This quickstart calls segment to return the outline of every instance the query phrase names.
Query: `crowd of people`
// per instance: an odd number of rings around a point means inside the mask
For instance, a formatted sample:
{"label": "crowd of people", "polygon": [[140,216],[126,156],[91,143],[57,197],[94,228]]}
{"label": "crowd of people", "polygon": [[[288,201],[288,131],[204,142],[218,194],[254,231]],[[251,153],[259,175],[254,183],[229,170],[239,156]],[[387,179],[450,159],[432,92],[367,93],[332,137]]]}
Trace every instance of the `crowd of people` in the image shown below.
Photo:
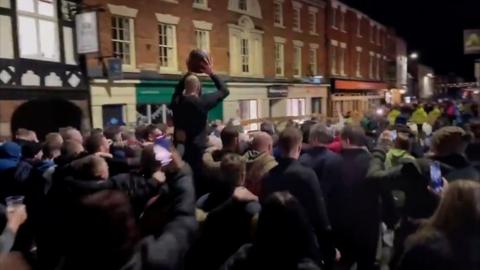
{"label": "crowd of people", "polygon": [[[5,203],[0,209],[0,265],[6,269],[110,270],[171,269],[201,270],[216,269],[228,270],[273,269],[296,270],[389,269],[480,270],[480,123],[475,105],[460,109],[454,101],[389,107],[360,117],[358,113],[340,114],[338,123],[326,122],[314,118],[300,123],[291,121],[282,126],[267,121],[260,124],[258,131],[246,133],[237,121],[207,123],[208,112],[230,94],[222,79],[215,75],[211,61],[205,58],[200,64],[188,63],[191,71],[181,79],[172,98],[173,128],[162,125],[138,126],[134,131],[120,125],[83,133],[73,127],[63,127],[39,140],[33,130],[17,129],[12,139],[0,144],[0,200]],[[194,72],[207,74],[218,88],[216,93],[202,94],[200,78]]]}

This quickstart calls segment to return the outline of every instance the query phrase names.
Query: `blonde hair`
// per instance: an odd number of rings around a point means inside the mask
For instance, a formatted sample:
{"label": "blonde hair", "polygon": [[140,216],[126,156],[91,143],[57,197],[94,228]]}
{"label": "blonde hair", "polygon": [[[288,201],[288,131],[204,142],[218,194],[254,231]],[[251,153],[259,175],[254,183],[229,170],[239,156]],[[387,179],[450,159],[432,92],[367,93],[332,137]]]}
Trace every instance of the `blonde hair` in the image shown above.
{"label": "blonde hair", "polygon": [[443,232],[448,235],[460,231],[469,231],[477,229],[480,225],[480,183],[467,180],[459,180],[461,181],[456,181],[449,185],[444,194],[439,206],[434,214],[427,223],[427,227],[433,228]]}

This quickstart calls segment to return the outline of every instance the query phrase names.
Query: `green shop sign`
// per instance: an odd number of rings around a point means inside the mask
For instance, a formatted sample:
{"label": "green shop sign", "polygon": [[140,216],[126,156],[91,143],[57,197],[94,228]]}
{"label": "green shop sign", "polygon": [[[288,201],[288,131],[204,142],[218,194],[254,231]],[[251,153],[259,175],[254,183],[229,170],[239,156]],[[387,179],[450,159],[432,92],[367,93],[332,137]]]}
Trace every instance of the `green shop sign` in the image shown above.
{"label": "green shop sign", "polygon": [[[155,104],[159,105],[164,104],[169,104],[171,101],[171,99],[178,81],[170,80],[145,80],[137,84],[136,88],[137,104]],[[210,111],[208,116],[209,120],[214,120],[219,119],[223,120],[223,102]],[[216,87],[214,86],[213,82],[209,81],[202,81],[202,89],[203,93],[211,93],[217,91]]]}

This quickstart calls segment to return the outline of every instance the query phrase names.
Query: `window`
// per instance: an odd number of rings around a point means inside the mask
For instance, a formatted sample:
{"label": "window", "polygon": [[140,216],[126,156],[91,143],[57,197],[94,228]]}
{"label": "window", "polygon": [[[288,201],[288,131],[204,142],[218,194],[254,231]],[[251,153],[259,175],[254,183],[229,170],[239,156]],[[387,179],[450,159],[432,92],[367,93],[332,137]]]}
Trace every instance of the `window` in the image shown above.
{"label": "window", "polygon": [[340,52],[340,74],[345,76],[346,75],[345,71],[346,53],[346,45],[345,43],[341,43]]}
{"label": "window", "polygon": [[333,44],[332,44],[330,48],[330,55],[331,53],[330,62],[331,74],[334,75],[338,72],[336,72],[337,66],[337,45]]}
{"label": "window", "polygon": [[206,10],[211,10],[208,8],[208,4],[207,0],[194,0],[193,5],[194,9],[195,8]]}
{"label": "window", "polygon": [[302,116],[306,115],[306,100],[303,98],[290,98],[292,99],[287,99],[287,116],[294,116],[292,117],[298,116]]}
{"label": "window", "polygon": [[376,64],[376,79],[379,80],[380,80],[380,74],[381,56],[379,55],[377,55]]}
{"label": "window", "polygon": [[373,43],[374,43],[374,37],[375,27],[372,23],[370,26],[370,42]]}
{"label": "window", "polygon": [[[257,100],[243,100],[239,101],[239,115],[242,120],[251,120],[258,119],[258,105]],[[248,125],[245,127],[247,131],[253,130],[257,130],[258,128],[258,124],[253,123],[253,124]]]}
{"label": "window", "polygon": [[282,43],[275,43],[275,72],[276,76],[284,76],[284,44]]}
{"label": "window", "polygon": [[381,29],[379,28],[377,28],[376,37],[377,44],[380,45],[381,43],[380,44],[381,37],[380,39],[381,33]]}
{"label": "window", "polygon": [[331,17],[332,19],[331,24],[332,28],[336,29],[337,27],[337,8],[333,7],[332,8]]}
{"label": "window", "polygon": [[372,52],[370,52],[369,63],[369,78],[372,79],[373,79],[374,75],[374,53]]}
{"label": "window", "polygon": [[113,53],[115,57],[122,59],[122,63],[125,65],[131,65],[132,61],[131,54],[132,54],[131,47],[131,42],[132,44],[130,29],[131,31],[130,18],[119,16],[112,16],[112,37]]}
{"label": "window", "polygon": [[243,11],[247,11],[248,7],[247,4],[247,0],[238,0],[238,9]]}
{"label": "window", "polygon": [[57,15],[56,0],[31,0],[27,1],[23,0],[17,0],[18,28],[19,41],[20,57],[25,58],[53,61],[59,61],[60,59]]}
{"label": "window", "polygon": [[274,25],[277,26],[283,27],[284,23],[283,14],[283,3],[281,2],[276,1],[275,3],[274,1]]}
{"label": "window", "polygon": [[250,68],[249,61],[249,44],[248,39],[241,39],[240,49],[241,61],[242,69],[242,73],[249,73]]}
{"label": "window", "polygon": [[196,29],[195,31],[196,43],[196,47],[205,51],[210,51],[209,40],[209,31],[205,30]]}
{"label": "window", "polygon": [[312,101],[312,108],[311,106],[312,114],[316,114],[318,115],[322,114],[322,98],[312,98],[311,103]]}
{"label": "window", "polygon": [[299,46],[294,46],[294,77],[301,77],[302,71],[302,48]]}
{"label": "window", "polygon": [[346,32],[346,11],[343,11],[342,9],[341,14],[341,30],[344,32]]}
{"label": "window", "polygon": [[299,7],[294,7],[293,12],[293,30],[298,32],[301,31],[301,11]]}
{"label": "window", "polygon": [[175,32],[176,28],[174,25],[159,23],[159,57],[160,67],[176,69],[176,49],[177,51],[176,44],[176,34]]}
{"label": "window", "polygon": [[[252,77],[263,77],[263,71],[264,73],[262,56],[263,48],[263,31],[255,30],[255,25],[250,17],[244,15],[239,18],[238,24],[228,24],[229,42],[229,47],[230,55],[229,59],[230,69],[230,75],[235,76]],[[275,48],[271,48],[272,51]]]}
{"label": "window", "polygon": [[357,51],[355,52],[357,52],[356,63],[356,76],[358,77],[362,77],[361,72],[361,62],[362,52],[361,47],[357,47]]}
{"label": "window", "polygon": [[103,126],[105,127],[114,125],[118,125],[119,123],[124,122],[125,109],[125,105],[121,104],[118,104],[114,105],[102,105],[102,112]]}
{"label": "window", "polygon": [[309,75],[313,76],[317,75],[317,48],[315,47],[311,47],[309,51]]}
{"label": "window", "polygon": [[362,19],[361,17],[357,17],[357,35],[358,37],[362,37],[361,30]]}
{"label": "window", "polygon": [[310,34],[316,34],[317,32],[317,13],[310,10],[309,15],[310,21],[309,19],[310,25]]}

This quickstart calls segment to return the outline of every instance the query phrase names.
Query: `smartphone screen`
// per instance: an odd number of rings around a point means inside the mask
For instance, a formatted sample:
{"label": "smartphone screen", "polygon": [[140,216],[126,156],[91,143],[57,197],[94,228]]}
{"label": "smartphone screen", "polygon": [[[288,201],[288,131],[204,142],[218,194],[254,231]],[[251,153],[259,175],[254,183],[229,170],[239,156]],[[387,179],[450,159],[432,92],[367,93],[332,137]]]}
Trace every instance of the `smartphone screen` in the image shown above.
{"label": "smartphone screen", "polygon": [[172,159],[172,153],[164,147],[160,145],[155,145],[153,149],[155,154],[155,159],[160,162],[162,167],[165,166],[166,166],[171,163]]}
{"label": "smartphone screen", "polygon": [[396,140],[398,135],[396,130],[392,130],[391,133],[391,140],[394,141]]}
{"label": "smartphone screen", "polygon": [[433,162],[430,166],[430,173],[431,181],[430,185],[432,189],[436,192],[440,192],[443,186],[443,182],[442,175],[440,167],[440,164],[437,162]]}

